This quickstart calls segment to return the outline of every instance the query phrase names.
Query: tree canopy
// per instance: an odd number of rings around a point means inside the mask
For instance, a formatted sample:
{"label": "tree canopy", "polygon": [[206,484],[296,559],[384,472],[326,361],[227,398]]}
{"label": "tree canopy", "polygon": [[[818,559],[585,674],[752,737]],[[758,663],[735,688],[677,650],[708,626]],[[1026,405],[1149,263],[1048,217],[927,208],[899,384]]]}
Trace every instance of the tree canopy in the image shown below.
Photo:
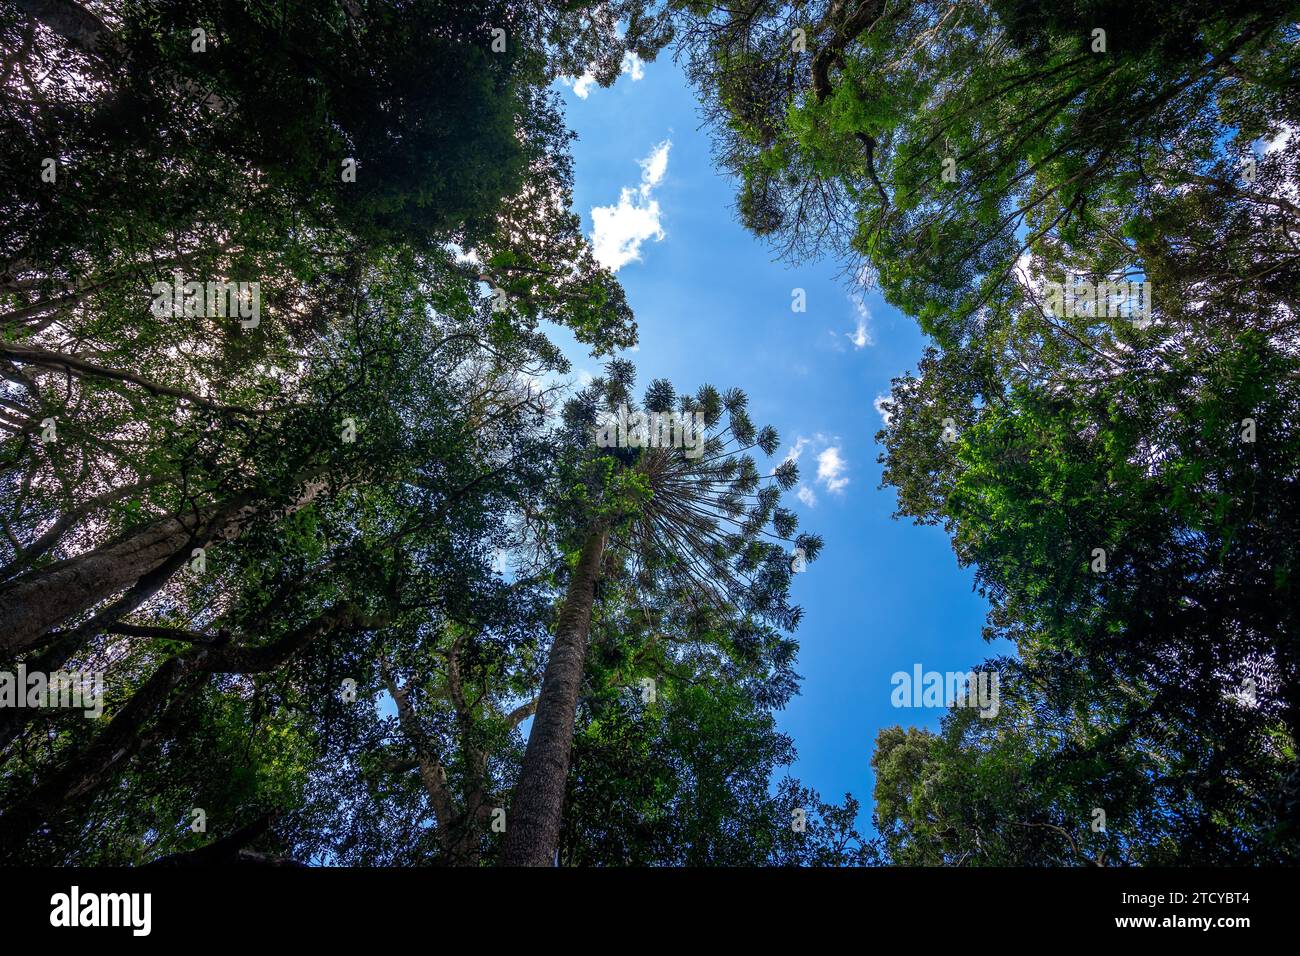
{"label": "tree canopy", "polygon": [[[104,716],[18,703],[16,682],[0,683],[0,862],[157,865],[1148,865],[1294,863],[1300,846],[1300,568],[1300,194],[1299,8],[1294,1],[922,0],[553,3],[210,0],[0,0],[0,675],[100,675]],[[618,279],[595,258],[573,206],[572,140],[554,83],[584,75],[612,84],[626,59],[671,49],[695,87],[742,224],[791,263],[831,256],[856,291],[876,287],[927,336],[914,370],[894,378],[879,459],[899,516],[941,527],[990,606],[983,635],[1012,641],[1016,653],[979,664],[1002,679],[996,715],[955,707],[935,730],[886,726],[875,739],[873,834],[851,793],[836,805],[788,773],[797,753],[774,716],[799,688],[792,560],[816,561],[823,545],[780,500],[799,480],[773,428],[752,422],[745,390],[655,377],[637,393],[636,322]],[[607,363],[602,377],[572,388],[555,326]]]}
{"label": "tree canopy", "polygon": [[[764,524],[787,540],[795,527],[748,454],[755,443],[771,454],[776,433],[749,425],[743,393],[704,388],[681,404],[728,426],[700,459],[599,448],[580,411],[631,387],[632,367],[614,361],[609,378],[562,408],[556,378],[570,369],[543,329],[561,324],[599,356],[636,343],[636,325],[617,280],[596,261],[572,209],[570,140],[551,81],[587,71],[609,84],[629,51],[651,58],[672,38],[670,18],[638,4],[124,3],[21,2],[3,3],[3,214],[9,226],[0,245],[0,521],[0,648],[6,671],[104,675],[103,718],[7,704],[0,713],[0,859],[40,863],[476,865],[503,860],[503,835],[526,829],[529,793],[567,796],[568,820],[543,849],[574,863],[839,861],[863,850],[851,797],[843,810],[774,775],[795,757],[771,715],[793,693],[796,609],[786,604],[788,550],[758,538]],[[609,561],[590,590],[575,680],[557,707],[546,691],[592,527],[610,536]],[[529,785],[524,741],[553,719],[578,752],[574,775]],[[625,788],[628,846],[619,853],[594,822],[608,786]],[[636,739],[643,769],[631,776],[621,744]],[[646,395],[656,409],[677,403],[665,382]],[[793,803],[809,821],[791,843]],[[738,759],[721,777],[695,774]],[[640,706],[641,678],[658,690]]]}
{"label": "tree canopy", "polygon": [[[877,822],[890,859],[908,863],[1216,863],[1295,858],[1300,668],[1294,577],[1297,491],[1296,196],[1295,4],[757,3],[691,5],[682,31],[690,70],[715,131],[718,161],[738,178],[738,217],[790,259],[836,255],[853,283],[873,283],[932,338],[914,371],[895,379],[881,440],[884,485],[896,490],[899,515],[942,526],[991,605],[984,634],[1014,641],[1016,660],[984,664],[1016,678],[1017,704],[991,721],[954,711],[939,734],[886,728],[876,742]],[[1093,841],[1092,809],[1106,811],[1112,842]]]}

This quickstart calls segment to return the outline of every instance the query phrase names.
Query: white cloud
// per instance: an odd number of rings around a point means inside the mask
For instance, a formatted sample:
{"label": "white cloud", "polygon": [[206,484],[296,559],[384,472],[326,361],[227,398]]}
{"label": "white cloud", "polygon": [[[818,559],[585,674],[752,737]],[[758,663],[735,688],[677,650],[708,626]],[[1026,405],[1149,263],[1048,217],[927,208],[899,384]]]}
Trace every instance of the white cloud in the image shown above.
{"label": "white cloud", "polygon": [[[581,99],[587,99],[591,91],[597,84],[595,75],[590,68],[575,80],[568,78],[561,78],[561,82],[571,87],[575,95]],[[626,51],[620,66],[620,75],[628,75],[634,83],[643,79],[645,74],[644,62],[634,51]]]}
{"label": "white cloud", "polygon": [[453,243],[447,243],[446,248],[453,253],[456,264],[468,263],[481,267],[481,260],[474,250],[464,250],[459,244]]}
{"label": "white cloud", "polygon": [[854,344],[855,348],[860,349],[867,345],[875,344],[867,329],[865,321],[860,317],[858,320],[854,333],[845,333]]}
{"label": "white cloud", "polygon": [[[827,492],[841,494],[851,479],[844,476],[848,466],[842,455],[840,446],[831,442],[838,442],[838,437],[831,439],[820,432],[811,437],[799,436],[787,453],[785,461],[798,462],[805,450],[811,446],[816,450],[817,474],[814,482],[822,485]],[[801,484],[796,493],[797,497],[811,508],[816,503],[816,496],[812,486]]]}
{"label": "white cloud", "polygon": [[[1262,156],[1267,157],[1277,152],[1287,149],[1297,128],[1291,124],[1283,123],[1277,135],[1269,139],[1261,139],[1256,142],[1256,151],[1262,149]],[[1280,182],[1273,194],[1275,197],[1285,199],[1293,203],[1300,199],[1300,185],[1293,179],[1288,178]]]}
{"label": "white cloud", "polygon": [[639,261],[641,244],[646,240],[662,241],[665,235],[661,223],[661,211],[658,203],[650,194],[662,181],[666,172],[671,141],[665,140],[656,146],[647,157],[639,161],[642,170],[641,183],[636,187],[623,187],[617,206],[595,206],[591,212],[594,228],[591,237],[594,257],[613,272],[632,261]]}
{"label": "white cloud", "polygon": [[873,401],[873,405],[875,409],[880,416],[884,426],[888,427],[892,424],[893,414],[890,410],[892,404],[892,400],[889,396],[882,394],[878,394]]}
{"label": "white cloud", "polygon": [[1276,136],[1269,139],[1261,138],[1262,150],[1264,156],[1286,149],[1296,128],[1283,122]]}
{"label": "white cloud", "polygon": [[849,483],[849,479],[842,476],[847,466],[840,453],[840,449],[834,445],[820,452],[817,457],[818,465],[817,481],[821,482],[830,492],[837,493],[842,492],[845,486]]}
{"label": "white cloud", "polygon": [[860,295],[851,297],[857,313],[856,329],[851,333],[844,333],[850,340],[857,350],[869,345],[874,345],[874,339],[869,328],[871,317],[870,313]]}
{"label": "white cloud", "polygon": [[644,78],[645,73],[644,66],[644,61],[633,51],[626,51],[623,57],[620,72],[630,76],[632,81],[639,81]]}
{"label": "white cloud", "polygon": [[671,145],[670,140],[665,140],[656,146],[649,156],[638,162],[642,169],[642,183],[640,189],[643,195],[661,183],[666,173],[669,152]]}

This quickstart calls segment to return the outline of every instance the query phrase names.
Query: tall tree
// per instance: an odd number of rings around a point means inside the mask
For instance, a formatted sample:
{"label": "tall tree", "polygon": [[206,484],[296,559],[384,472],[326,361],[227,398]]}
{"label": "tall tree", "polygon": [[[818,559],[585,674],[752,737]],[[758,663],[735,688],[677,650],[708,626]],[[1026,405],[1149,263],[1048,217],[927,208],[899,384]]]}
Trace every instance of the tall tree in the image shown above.
{"label": "tall tree", "polygon": [[[1294,72],[1295,4],[1092,4],[863,4],[692,6],[685,32],[694,76],[716,125],[721,163],[739,176],[742,219],[794,258],[828,251],[844,257],[856,282],[875,278],[887,300],[914,316],[933,340],[913,374],[895,380],[884,431],[884,482],[899,491],[899,514],[944,526],[992,605],[985,634],[1014,639],[1029,675],[1061,710],[1077,707],[1115,747],[1167,730],[1178,760],[1137,753],[1174,793],[1196,795],[1179,805],[1183,859],[1236,860],[1244,844],[1266,854],[1294,839],[1284,822],[1295,803],[1298,677],[1292,586],[1295,485],[1294,296],[1297,230]],[[1104,784],[1104,768],[1085,758],[1070,762],[1075,797]],[[923,794],[913,791],[915,821],[927,812]],[[1149,812],[1168,796],[1151,789]],[[1063,308],[1066,287],[1083,297]],[[1097,290],[1119,282],[1119,297]]]}
{"label": "tall tree", "polygon": [[[816,558],[821,539],[803,534],[794,540],[795,516],[779,506],[779,494],[798,479],[793,461],[761,476],[749,452],[756,447],[770,455],[778,445],[773,428],[756,429],[747,416],[745,394],[733,390],[724,395],[707,386],[679,400],[670,383],[657,379],[647,390],[642,411],[630,397],[635,373],[628,362],[614,361],[603,378],[566,406],[567,443],[555,511],[573,568],[555,621],[555,633],[512,805],[503,858],[507,865],[552,866],[559,839],[578,701],[588,653],[588,636],[601,582],[614,568],[628,575],[645,593],[670,595],[690,606],[714,607],[794,629],[801,613],[786,603],[792,556],[775,541],[790,541],[803,548],[807,559]],[[621,412],[699,415],[698,445],[685,435],[673,446],[648,447],[648,431],[608,448],[599,444],[598,428],[607,429]]]}

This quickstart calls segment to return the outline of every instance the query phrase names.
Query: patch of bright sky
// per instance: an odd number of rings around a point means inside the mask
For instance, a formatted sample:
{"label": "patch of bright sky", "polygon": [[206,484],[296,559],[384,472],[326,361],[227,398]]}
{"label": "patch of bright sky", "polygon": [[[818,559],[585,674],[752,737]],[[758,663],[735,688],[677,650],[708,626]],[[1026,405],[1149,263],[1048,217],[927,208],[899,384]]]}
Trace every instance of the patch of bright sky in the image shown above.
{"label": "patch of bright sky", "polygon": [[[638,368],[638,394],[656,376],[691,390],[703,383],[746,390],[755,424],[773,424],[784,438],[772,462],[796,457],[802,480],[785,502],[800,515],[801,527],[824,536],[823,556],[794,580],[794,598],[806,611],[799,632],[802,691],[777,718],[800,752],[792,773],[833,802],[850,790],[863,802],[861,825],[869,830],[873,779],[869,762],[878,730],[896,724],[937,728],[940,709],[894,709],[890,676],[900,670],[966,671],[990,656],[1011,653],[1009,644],[987,645],[979,635],[987,605],[972,589],[973,572],[959,569],[944,532],[893,519],[894,493],[878,489],[881,469],[874,434],[881,426],[891,378],[914,366],[924,344],[916,323],[887,305],[877,293],[852,294],[832,262],[787,268],[738,224],[732,210],[734,185],[711,165],[709,139],[681,70],[667,56],[624,73],[612,88],[562,86],[575,143],[575,204],[600,259],[616,269],[639,324],[639,345],[630,357]],[[601,365],[563,330],[549,331],[574,363],[575,381],[600,372]],[[806,312],[792,312],[793,289],[806,290]]]}

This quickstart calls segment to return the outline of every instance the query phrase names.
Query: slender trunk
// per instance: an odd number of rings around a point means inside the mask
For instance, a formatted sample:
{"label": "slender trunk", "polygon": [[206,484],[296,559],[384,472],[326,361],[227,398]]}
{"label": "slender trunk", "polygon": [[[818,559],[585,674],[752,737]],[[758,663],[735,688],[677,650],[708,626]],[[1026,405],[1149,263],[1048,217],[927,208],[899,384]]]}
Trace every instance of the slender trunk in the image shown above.
{"label": "slender trunk", "polygon": [[251,823],[224,837],[215,840],[196,850],[178,852],[147,862],[146,867],[206,867],[230,865],[305,868],[307,864],[285,857],[275,856],[249,849],[248,845],[270,830],[278,815],[275,811],[261,815]]}
{"label": "slender trunk", "polygon": [[[40,783],[23,799],[0,816],[0,860],[10,859],[32,832],[58,808],[103,786],[115,770],[146,745],[152,743],[159,732],[165,732],[165,716],[153,733],[142,733],[142,728],[153,716],[165,710],[175,718],[182,703],[205,685],[207,676],[199,671],[193,656],[182,655],[166,661],[135,693],[130,700],[86,748],[42,776]],[[172,694],[184,684],[180,694]]]}
{"label": "slender trunk", "polygon": [[485,822],[490,818],[491,810],[487,803],[486,787],[488,782],[487,753],[482,747],[471,707],[465,694],[460,667],[460,654],[466,637],[463,633],[453,641],[447,657],[447,685],[454,708],[460,747],[465,767],[463,790],[463,811],[456,823],[457,833],[453,839],[452,858],[458,866],[478,866],[481,862],[481,848]]}
{"label": "slender trunk", "polygon": [[609,530],[599,522],[590,529],[559,614],[556,635],[550,653],[521,770],[508,817],[502,861],[507,866],[552,866],[560,831],[562,810],[572,747],[577,705],[584,672],[588,631]]}
{"label": "slender trunk", "polygon": [[[67,639],[61,639],[39,653],[29,656],[24,662],[28,673],[41,673],[50,674],[61,669],[76,648],[75,642]],[[27,723],[41,713],[40,709],[25,708],[6,708],[0,712],[0,761],[4,758],[5,753],[11,743],[19,737]]]}
{"label": "slender trunk", "polygon": [[415,749],[420,776],[436,818],[434,835],[442,852],[450,857],[452,850],[450,837],[453,827],[453,822],[457,816],[442,762],[432,750],[409,700],[408,689],[400,686],[386,664],[381,660],[381,668],[387,688],[396,705],[401,730]]}

